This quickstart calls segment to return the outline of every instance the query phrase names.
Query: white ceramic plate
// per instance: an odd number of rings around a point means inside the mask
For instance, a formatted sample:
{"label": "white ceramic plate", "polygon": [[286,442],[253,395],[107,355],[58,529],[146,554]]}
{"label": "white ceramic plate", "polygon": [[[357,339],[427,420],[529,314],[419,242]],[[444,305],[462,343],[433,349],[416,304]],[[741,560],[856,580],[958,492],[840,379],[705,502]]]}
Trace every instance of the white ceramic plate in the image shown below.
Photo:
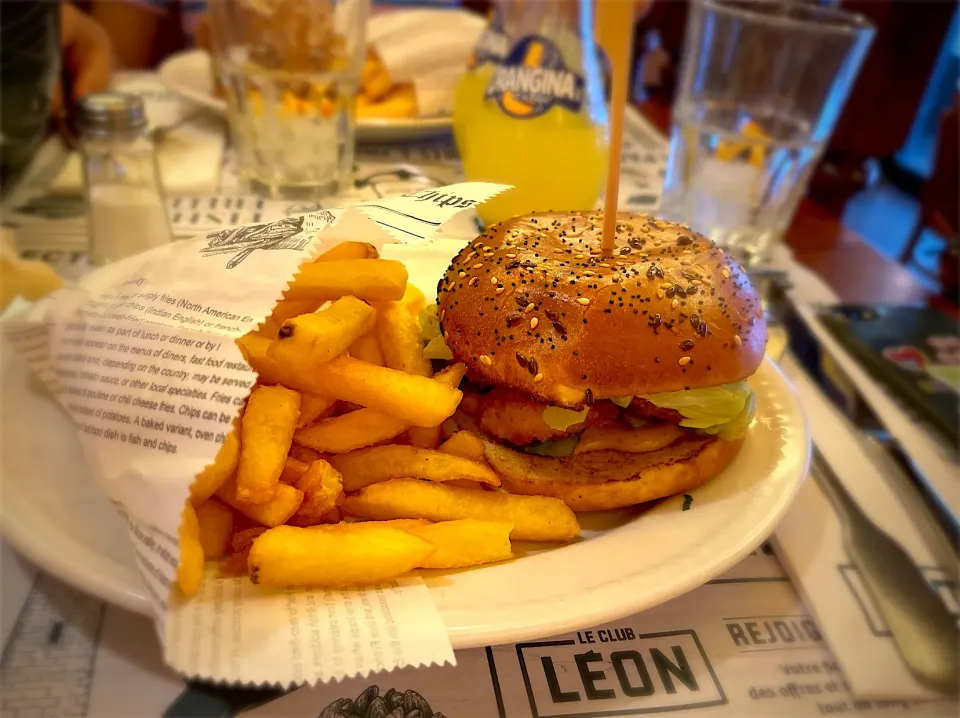
{"label": "white ceramic plate", "polygon": [[[526,546],[523,558],[486,568],[425,574],[456,649],[528,640],[609,621],[649,608],[690,590],[731,568],[768,536],[787,509],[804,476],[808,458],[808,434],[801,410],[789,385],[774,365],[766,361],[751,382],[758,395],[757,418],[738,457],[723,473],[693,493],[691,510],[681,511],[682,496],[647,509],[581,515],[585,540],[562,547]],[[22,361],[7,350],[2,365],[0,416],[0,514],[4,536],[36,564],[76,587],[128,609],[147,614],[149,609],[122,521],[95,486],[67,415],[27,372]]]}
{"label": "white ceramic plate", "polygon": [[[159,78],[167,88],[189,100],[226,116],[226,101],[213,94],[214,85],[209,56],[204,50],[192,50],[175,54],[167,59],[159,68]],[[452,117],[436,117],[432,118],[392,119],[366,119],[357,121],[357,140],[362,141],[380,141],[387,142],[416,140],[450,132],[452,128]]]}

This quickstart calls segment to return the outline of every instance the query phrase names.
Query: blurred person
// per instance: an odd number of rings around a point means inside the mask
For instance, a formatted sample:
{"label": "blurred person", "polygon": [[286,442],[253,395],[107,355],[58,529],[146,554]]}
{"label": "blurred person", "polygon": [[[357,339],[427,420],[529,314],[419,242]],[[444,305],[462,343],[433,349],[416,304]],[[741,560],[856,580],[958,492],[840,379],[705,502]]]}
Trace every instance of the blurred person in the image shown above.
{"label": "blurred person", "polygon": [[112,69],[112,53],[108,36],[98,23],[68,2],[7,2],[0,16],[0,71],[3,99],[0,116],[0,193],[5,193],[26,167],[46,135],[51,113],[59,115],[84,95],[108,89]]}
{"label": "blurred person", "polygon": [[[52,100],[52,109],[55,113],[89,93],[103,91],[109,87],[113,65],[110,39],[100,24],[68,2],[60,2],[60,43],[62,68],[61,83],[57,85]],[[69,99],[65,102],[64,82],[69,85],[68,91]]]}
{"label": "blurred person", "polygon": [[663,47],[660,33],[655,29],[650,29],[644,36],[644,48],[635,52],[639,58],[634,84],[633,99],[641,103],[662,92],[666,84],[667,74],[670,70],[672,62],[669,54]]}
{"label": "blurred person", "polygon": [[127,69],[141,69],[155,67],[168,56],[191,46],[196,42],[198,33],[204,33],[207,21],[207,3],[203,0],[90,0],[90,15],[107,31],[120,66]]}

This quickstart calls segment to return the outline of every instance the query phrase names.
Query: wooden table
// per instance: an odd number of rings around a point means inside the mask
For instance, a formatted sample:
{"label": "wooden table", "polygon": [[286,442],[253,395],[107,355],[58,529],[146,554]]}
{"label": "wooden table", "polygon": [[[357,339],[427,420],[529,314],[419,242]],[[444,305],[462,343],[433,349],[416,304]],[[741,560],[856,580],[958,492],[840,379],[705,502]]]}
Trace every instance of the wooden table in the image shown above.
{"label": "wooden table", "polygon": [[797,260],[814,271],[825,280],[843,301],[870,303],[874,302],[895,303],[928,302],[936,298],[915,276],[899,263],[882,255],[856,233],[845,227],[837,216],[809,198],[803,198],[785,241],[792,249]]}
{"label": "wooden table", "polygon": [[[893,303],[932,302],[938,305],[942,304],[911,272],[897,262],[882,255],[856,233],[844,227],[839,217],[811,199],[804,197],[786,237],[786,243],[792,248],[795,258],[823,278],[844,302],[874,302]],[[656,101],[637,104],[639,111],[665,134],[669,134],[670,107]]]}

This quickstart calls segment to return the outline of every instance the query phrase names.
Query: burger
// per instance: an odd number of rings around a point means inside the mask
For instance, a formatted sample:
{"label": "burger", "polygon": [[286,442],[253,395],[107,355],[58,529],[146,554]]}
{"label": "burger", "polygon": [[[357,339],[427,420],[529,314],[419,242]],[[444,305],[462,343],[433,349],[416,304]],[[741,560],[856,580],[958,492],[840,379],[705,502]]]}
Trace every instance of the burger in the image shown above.
{"label": "burger", "polygon": [[534,213],[494,225],[464,248],[453,260],[441,280],[426,355],[466,363],[464,398],[446,431],[470,430],[483,437],[485,457],[510,493],[556,496],[575,510],[600,510],[632,505],[688,491],[721,472],[736,456],[754,414],[755,397],[746,380],[756,371],[765,354],[766,330],[761,303],[750,281],[735,260],[709,240],[686,227],[641,214],[618,213],[613,252],[601,250],[602,212]]}

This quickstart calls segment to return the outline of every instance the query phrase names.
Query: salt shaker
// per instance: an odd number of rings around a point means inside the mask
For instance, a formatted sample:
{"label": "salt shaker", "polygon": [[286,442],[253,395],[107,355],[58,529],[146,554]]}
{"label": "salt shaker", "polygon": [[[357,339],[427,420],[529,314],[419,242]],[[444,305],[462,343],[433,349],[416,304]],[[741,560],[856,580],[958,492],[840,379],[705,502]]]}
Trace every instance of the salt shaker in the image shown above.
{"label": "salt shaker", "polygon": [[147,123],[142,99],[134,95],[117,92],[104,92],[85,96],[78,104],[76,122],[82,151],[90,234],[90,259],[92,264],[102,264],[115,261],[170,242],[172,237],[157,165],[154,143],[147,131]]}

